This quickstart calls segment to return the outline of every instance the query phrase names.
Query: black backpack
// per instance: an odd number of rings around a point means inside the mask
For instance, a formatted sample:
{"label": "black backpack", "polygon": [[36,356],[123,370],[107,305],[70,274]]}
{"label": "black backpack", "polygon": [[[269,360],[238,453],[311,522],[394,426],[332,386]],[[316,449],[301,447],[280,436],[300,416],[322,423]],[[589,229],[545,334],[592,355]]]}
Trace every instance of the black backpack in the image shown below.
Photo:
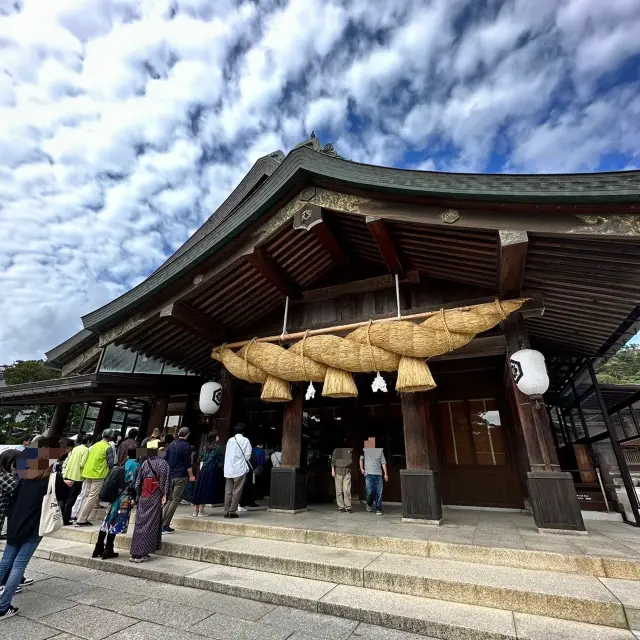
{"label": "black backpack", "polygon": [[115,502],[124,490],[126,485],[125,480],[125,471],[123,467],[118,466],[114,466],[110,471],[101,488],[99,497],[100,501],[111,503]]}

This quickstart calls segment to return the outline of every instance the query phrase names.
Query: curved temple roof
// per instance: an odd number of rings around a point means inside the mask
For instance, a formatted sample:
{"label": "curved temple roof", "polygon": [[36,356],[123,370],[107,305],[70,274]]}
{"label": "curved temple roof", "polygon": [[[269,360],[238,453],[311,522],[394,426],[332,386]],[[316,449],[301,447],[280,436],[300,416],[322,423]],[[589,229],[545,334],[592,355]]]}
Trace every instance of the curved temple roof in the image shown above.
{"label": "curved temple roof", "polygon": [[321,152],[314,136],[297,147],[285,157],[279,151],[260,159],[226,200],[201,228],[161,266],[143,282],[118,298],[82,318],[85,329],[46,354],[52,360],[77,346],[78,342],[91,341],[90,334],[118,320],[142,302],[182,276],[195,266],[214,254],[258,219],[286,195],[310,182],[353,190],[365,190],[385,196],[402,196],[483,203],[581,206],[603,204],[640,204],[640,171],[581,174],[524,175],[520,174],[461,174],[399,169],[356,163],[340,158],[329,144]]}

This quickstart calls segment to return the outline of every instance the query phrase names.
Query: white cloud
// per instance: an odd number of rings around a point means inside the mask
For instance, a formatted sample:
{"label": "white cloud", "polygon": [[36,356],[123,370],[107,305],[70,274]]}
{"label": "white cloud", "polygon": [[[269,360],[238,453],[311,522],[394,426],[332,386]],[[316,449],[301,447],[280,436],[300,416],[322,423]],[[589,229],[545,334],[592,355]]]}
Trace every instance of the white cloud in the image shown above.
{"label": "white cloud", "polygon": [[623,154],[629,167],[640,165],[639,85],[616,75],[640,50],[640,4],[635,0],[499,0],[483,2],[472,0],[191,0],[0,0],[0,364],[18,358],[37,357],[81,327],[78,318],[143,280],[202,223],[235,186],[257,158],[279,148],[287,151],[315,129],[324,142],[332,141],[343,156],[357,161],[426,169],[484,170],[493,151],[503,155],[506,170],[563,171],[595,169],[606,154]]}

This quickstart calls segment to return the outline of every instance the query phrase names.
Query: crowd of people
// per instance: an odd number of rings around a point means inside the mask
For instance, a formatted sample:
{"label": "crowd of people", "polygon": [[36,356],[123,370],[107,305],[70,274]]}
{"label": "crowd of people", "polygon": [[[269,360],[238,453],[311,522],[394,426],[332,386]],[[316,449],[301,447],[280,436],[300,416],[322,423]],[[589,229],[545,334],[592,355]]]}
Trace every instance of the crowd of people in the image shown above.
{"label": "crowd of people", "polygon": [[[175,532],[171,525],[179,503],[193,504],[193,517],[207,516],[204,506],[224,502],[223,518],[239,518],[238,514],[258,505],[255,501],[268,493],[267,456],[262,444],[252,445],[245,433],[246,425],[238,423],[223,449],[215,432],[208,435],[198,455],[189,440],[191,434],[187,427],[180,428],[176,438],[157,429],[140,442],[137,429],[131,429],[124,440],[116,446],[116,435],[112,429],[105,429],[96,443],[92,435],[84,435],[77,444],[65,438],[28,437],[21,445],[0,454],[0,535],[7,522],[6,545],[0,565],[0,621],[16,614],[18,609],[12,605],[13,595],[33,582],[24,572],[42,537],[40,520],[51,474],[63,526],[92,527],[89,519],[98,505],[107,506],[92,556],[106,560],[118,557],[115,544],[116,536],[127,532],[134,506],[137,513],[130,548],[130,562],[143,563],[161,548],[162,536]],[[365,475],[367,510],[381,514],[383,478],[388,481],[386,461],[382,449],[375,448],[375,439],[369,438],[360,459],[360,472]],[[339,448],[334,451],[331,461],[331,472],[335,480],[337,506],[340,512],[351,512],[351,481],[352,449]],[[282,466],[282,453],[277,446],[268,459],[272,468]]]}

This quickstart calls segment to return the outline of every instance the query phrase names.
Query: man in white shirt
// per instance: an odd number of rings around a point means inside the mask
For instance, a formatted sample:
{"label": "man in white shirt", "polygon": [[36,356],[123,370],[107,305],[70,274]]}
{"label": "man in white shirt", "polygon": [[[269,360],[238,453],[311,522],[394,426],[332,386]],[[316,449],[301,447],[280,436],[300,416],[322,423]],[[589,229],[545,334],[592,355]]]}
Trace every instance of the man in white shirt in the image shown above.
{"label": "man in white shirt", "polygon": [[234,436],[229,439],[226,446],[224,466],[225,486],[225,495],[224,518],[238,518],[238,506],[247,473],[251,470],[248,462],[251,456],[252,448],[250,441],[243,434],[246,427],[242,422],[234,426]]}
{"label": "man in white shirt", "polygon": [[280,446],[276,446],[274,451],[271,455],[270,457],[273,468],[280,467],[282,463],[282,453],[280,449]]}

